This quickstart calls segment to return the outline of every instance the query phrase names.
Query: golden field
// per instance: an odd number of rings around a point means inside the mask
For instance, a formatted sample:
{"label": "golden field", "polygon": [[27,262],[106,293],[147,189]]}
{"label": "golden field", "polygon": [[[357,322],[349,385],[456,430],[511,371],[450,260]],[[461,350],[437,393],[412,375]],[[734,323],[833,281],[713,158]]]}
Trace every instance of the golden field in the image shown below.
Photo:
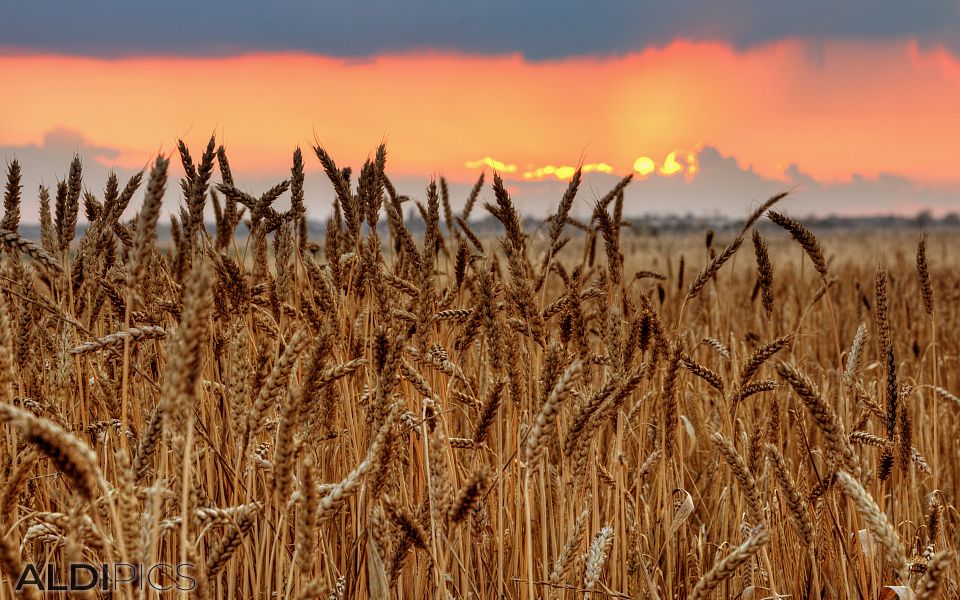
{"label": "golden field", "polygon": [[[953,598],[959,593],[956,537],[960,420],[960,275],[956,232],[843,232],[820,235],[789,216],[790,196],[756,204],[743,223],[695,235],[647,235],[622,226],[624,180],[599,200],[587,201],[577,172],[551,218],[535,227],[524,221],[499,178],[478,181],[469,198],[449,199],[442,179],[417,198],[399,197],[390,181],[383,147],[357,172],[341,169],[321,147],[314,150],[335,190],[334,213],[321,240],[307,237],[302,153],[294,154],[290,179],[255,197],[235,186],[225,150],[212,141],[196,158],[181,144],[180,212],[172,219],[172,243],[157,243],[163,191],[174,187],[167,157],[130,181],[84,182],[79,159],[56,189],[41,190],[40,240],[19,235],[21,195],[16,165],[9,166],[0,236],[3,288],[0,292],[0,504],[0,597],[10,597],[28,565],[63,573],[69,564],[181,565],[190,590],[160,592],[145,583],[71,592],[71,597],[310,598]],[[487,213],[501,222],[499,236],[476,235],[468,223]],[[130,222],[121,218],[136,192],[145,197]],[[592,207],[591,219],[570,218],[573,203]],[[21,597],[66,597],[26,585]],[[158,588],[177,583],[154,570]],[[415,225],[403,216],[415,206],[422,218]],[[217,222],[208,234],[203,216],[212,212]],[[89,224],[76,232],[81,208]]]}

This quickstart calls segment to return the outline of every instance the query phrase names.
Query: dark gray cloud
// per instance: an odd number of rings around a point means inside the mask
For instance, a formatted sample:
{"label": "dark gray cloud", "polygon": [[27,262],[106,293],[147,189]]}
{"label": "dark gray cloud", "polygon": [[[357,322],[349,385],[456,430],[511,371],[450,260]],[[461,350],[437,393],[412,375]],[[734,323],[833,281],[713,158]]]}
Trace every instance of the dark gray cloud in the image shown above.
{"label": "dark gray cloud", "polygon": [[812,0],[804,2],[776,0],[662,2],[647,0],[600,0],[596,2],[487,0],[471,3],[436,0],[329,2],[313,0],[237,0],[141,2],[86,0],[82,2],[34,1],[6,5],[0,12],[0,46],[111,57],[135,54],[229,54],[254,51],[302,51],[341,56],[365,56],[378,53],[427,49],[443,49],[485,54],[518,53],[535,60],[581,55],[610,55],[661,45],[678,38],[728,42],[740,48],[789,37],[815,40],[916,38],[924,44],[943,44],[960,52],[960,4],[955,0],[936,0],[914,3],[891,0]]}

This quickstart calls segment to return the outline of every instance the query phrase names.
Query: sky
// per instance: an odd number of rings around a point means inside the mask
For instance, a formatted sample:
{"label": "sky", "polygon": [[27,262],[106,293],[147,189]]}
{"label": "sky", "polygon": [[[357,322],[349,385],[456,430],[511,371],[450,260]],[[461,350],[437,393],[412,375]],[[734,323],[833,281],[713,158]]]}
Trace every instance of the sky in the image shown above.
{"label": "sky", "polygon": [[[360,166],[382,141],[388,145],[387,170],[402,191],[421,197],[430,177],[446,177],[457,206],[480,172],[500,171],[523,211],[541,216],[553,209],[576,166],[588,173],[576,209],[582,213],[622,176],[634,172],[636,181],[627,189],[627,212],[741,215],[768,195],[792,189],[788,210],[798,214],[947,213],[960,207],[960,1],[708,2],[487,2],[471,4],[429,0],[332,3],[282,0],[267,5],[252,0],[145,3],[93,1],[66,3],[38,0],[0,8],[0,161],[20,160],[24,171],[24,220],[36,220],[36,187],[63,178],[75,151],[84,159],[85,187],[98,194],[111,168],[125,177],[148,164],[157,153],[171,154],[182,137],[198,156],[212,133],[225,145],[240,186],[255,194],[288,176],[292,152],[298,146],[306,150],[308,210],[318,220],[326,216],[332,195],[311,147],[322,144],[341,165]],[[171,185],[166,202],[172,212],[179,202],[179,186]]]}

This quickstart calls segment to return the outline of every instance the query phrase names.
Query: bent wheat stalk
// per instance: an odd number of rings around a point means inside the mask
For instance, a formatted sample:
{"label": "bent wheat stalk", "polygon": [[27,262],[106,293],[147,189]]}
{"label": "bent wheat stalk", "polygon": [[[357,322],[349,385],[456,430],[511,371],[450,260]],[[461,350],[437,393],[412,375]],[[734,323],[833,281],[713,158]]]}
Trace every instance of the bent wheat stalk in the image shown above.
{"label": "bent wheat stalk", "polygon": [[745,542],[736,548],[727,556],[714,565],[708,573],[698,581],[690,595],[688,600],[707,600],[713,590],[723,582],[733,576],[739,568],[754,557],[770,540],[770,533],[762,524],[753,529]]}

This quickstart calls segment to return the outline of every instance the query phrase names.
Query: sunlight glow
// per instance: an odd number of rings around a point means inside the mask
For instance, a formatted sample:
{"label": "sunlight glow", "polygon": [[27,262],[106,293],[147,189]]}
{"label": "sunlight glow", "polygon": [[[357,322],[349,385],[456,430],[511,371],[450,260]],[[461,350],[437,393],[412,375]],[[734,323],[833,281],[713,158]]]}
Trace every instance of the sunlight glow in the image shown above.
{"label": "sunlight glow", "polygon": [[[682,173],[686,181],[692,180],[700,170],[697,155],[698,150],[688,151],[673,150],[667,155],[661,168],[657,170],[655,160],[644,155],[636,159],[632,166],[633,170],[643,179],[654,173],[668,178]],[[520,174],[524,180],[541,180],[554,177],[559,180],[570,180],[576,171],[576,167],[567,165],[555,165],[549,164],[544,166],[531,166]],[[502,173],[518,173],[516,164],[496,160],[488,156],[483,159],[465,162],[465,166],[470,169],[481,169],[488,167]],[[580,167],[582,174],[595,173],[615,174],[616,169],[608,163],[585,163]]]}
{"label": "sunlight glow", "polygon": [[655,162],[650,157],[642,156],[637,158],[633,165],[633,169],[643,178],[645,178],[652,173],[653,173],[656,167]]}
{"label": "sunlight glow", "polygon": [[608,164],[604,163],[590,163],[583,165],[582,170],[583,173],[595,172],[608,173],[613,173],[613,167]]}
{"label": "sunlight glow", "polygon": [[672,176],[682,171],[684,167],[677,160],[677,152],[673,151],[668,154],[663,164],[658,172],[660,175],[667,176]]}
{"label": "sunlight glow", "polygon": [[513,173],[517,171],[517,166],[514,164],[509,164],[496,160],[489,156],[488,156],[478,160],[468,161],[464,165],[469,169],[477,169],[482,168],[485,166],[500,172]]}
{"label": "sunlight glow", "polygon": [[[522,175],[524,179],[542,179],[550,176],[554,176],[558,179],[563,180],[571,179],[576,171],[576,167],[568,166],[563,166],[545,165],[547,166],[534,168],[526,171]],[[585,174],[593,172],[606,173],[613,173],[614,170],[612,166],[606,163],[588,163],[581,166],[581,172]]]}
{"label": "sunlight glow", "polygon": [[689,181],[693,179],[699,171],[699,165],[697,153],[696,151],[692,151],[686,153],[686,163],[685,180]]}

